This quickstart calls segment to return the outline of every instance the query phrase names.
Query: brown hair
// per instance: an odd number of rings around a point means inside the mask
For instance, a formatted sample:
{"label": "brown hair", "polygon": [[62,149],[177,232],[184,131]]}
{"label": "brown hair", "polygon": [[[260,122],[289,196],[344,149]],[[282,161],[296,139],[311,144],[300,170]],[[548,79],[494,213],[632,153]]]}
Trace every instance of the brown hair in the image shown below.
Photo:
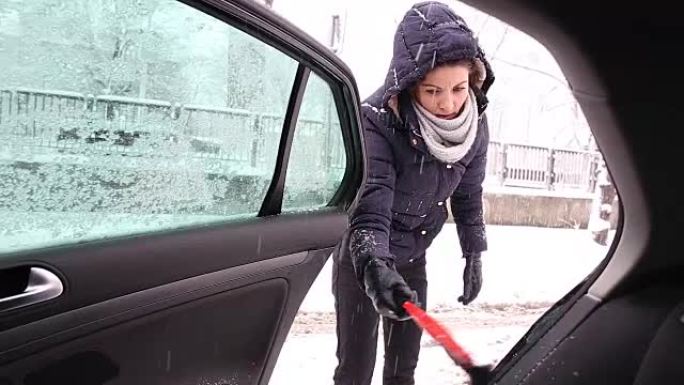
{"label": "brown hair", "polygon": [[442,65],[455,66],[464,65],[469,68],[469,84],[481,88],[484,82],[486,76],[486,72],[485,67],[481,60],[476,58],[471,59],[463,59],[455,61],[446,62]]}

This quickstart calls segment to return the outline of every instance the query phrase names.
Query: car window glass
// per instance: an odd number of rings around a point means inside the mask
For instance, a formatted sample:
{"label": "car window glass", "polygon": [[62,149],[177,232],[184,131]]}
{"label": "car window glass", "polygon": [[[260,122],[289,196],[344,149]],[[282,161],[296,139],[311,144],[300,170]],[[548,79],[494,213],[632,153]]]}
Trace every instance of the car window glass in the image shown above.
{"label": "car window glass", "polygon": [[283,212],[317,209],[327,205],[339,187],[344,175],[346,160],[346,156],[340,123],[332,92],[328,84],[313,72],[309,79],[298,118],[293,141],[284,191]]}
{"label": "car window glass", "polygon": [[214,18],[175,0],[123,0],[103,1],[69,0],[4,1],[0,6],[0,210],[0,252],[12,251],[203,224],[256,215],[261,205],[274,170],[282,126],[298,63],[278,50]]}

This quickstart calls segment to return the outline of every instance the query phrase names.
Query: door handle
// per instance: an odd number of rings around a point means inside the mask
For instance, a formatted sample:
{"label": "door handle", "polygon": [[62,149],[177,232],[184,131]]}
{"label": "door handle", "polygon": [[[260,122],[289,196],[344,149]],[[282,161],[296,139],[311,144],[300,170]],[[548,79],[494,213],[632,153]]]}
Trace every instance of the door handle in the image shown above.
{"label": "door handle", "polygon": [[59,296],[63,293],[64,289],[63,283],[58,276],[46,269],[39,267],[31,267],[27,287],[22,293],[12,295],[5,297],[0,297],[0,311],[8,311],[46,301],[53,299]]}

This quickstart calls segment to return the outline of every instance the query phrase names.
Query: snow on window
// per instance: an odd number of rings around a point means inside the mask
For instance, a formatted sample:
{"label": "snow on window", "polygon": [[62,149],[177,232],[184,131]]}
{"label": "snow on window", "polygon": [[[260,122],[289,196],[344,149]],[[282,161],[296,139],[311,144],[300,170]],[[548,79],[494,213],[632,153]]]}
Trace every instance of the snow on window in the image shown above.
{"label": "snow on window", "polygon": [[308,83],[295,130],[284,193],[283,211],[299,211],[319,208],[327,205],[340,185],[346,168],[346,154],[338,114],[331,90],[327,83],[316,75],[312,73]]}
{"label": "snow on window", "polygon": [[182,227],[257,215],[274,170],[283,121],[298,63],[272,47],[216,19],[174,0],[115,0],[100,6],[86,0],[38,0],[29,2],[13,2],[0,4],[0,22],[9,27],[0,29],[0,175],[0,252],[11,251]]}

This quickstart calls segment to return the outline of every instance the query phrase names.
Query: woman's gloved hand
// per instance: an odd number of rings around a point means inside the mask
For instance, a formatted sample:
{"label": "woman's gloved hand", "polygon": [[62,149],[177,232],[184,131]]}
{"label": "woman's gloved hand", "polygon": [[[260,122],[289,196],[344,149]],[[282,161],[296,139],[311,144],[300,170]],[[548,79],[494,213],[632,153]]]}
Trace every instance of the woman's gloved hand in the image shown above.
{"label": "woman's gloved hand", "polygon": [[480,253],[473,253],[469,254],[465,254],[464,257],[466,260],[466,265],[463,272],[463,295],[458,298],[458,301],[466,305],[472,302],[478,295],[481,289],[482,283],[482,266]]}
{"label": "woman's gloved hand", "polygon": [[371,258],[367,263],[364,270],[363,281],[366,293],[372,301],[377,312],[381,315],[388,318],[403,321],[410,319],[403,307],[404,302],[409,301],[417,304],[417,293],[410,289],[401,275],[397,272],[392,261],[384,258]]}

